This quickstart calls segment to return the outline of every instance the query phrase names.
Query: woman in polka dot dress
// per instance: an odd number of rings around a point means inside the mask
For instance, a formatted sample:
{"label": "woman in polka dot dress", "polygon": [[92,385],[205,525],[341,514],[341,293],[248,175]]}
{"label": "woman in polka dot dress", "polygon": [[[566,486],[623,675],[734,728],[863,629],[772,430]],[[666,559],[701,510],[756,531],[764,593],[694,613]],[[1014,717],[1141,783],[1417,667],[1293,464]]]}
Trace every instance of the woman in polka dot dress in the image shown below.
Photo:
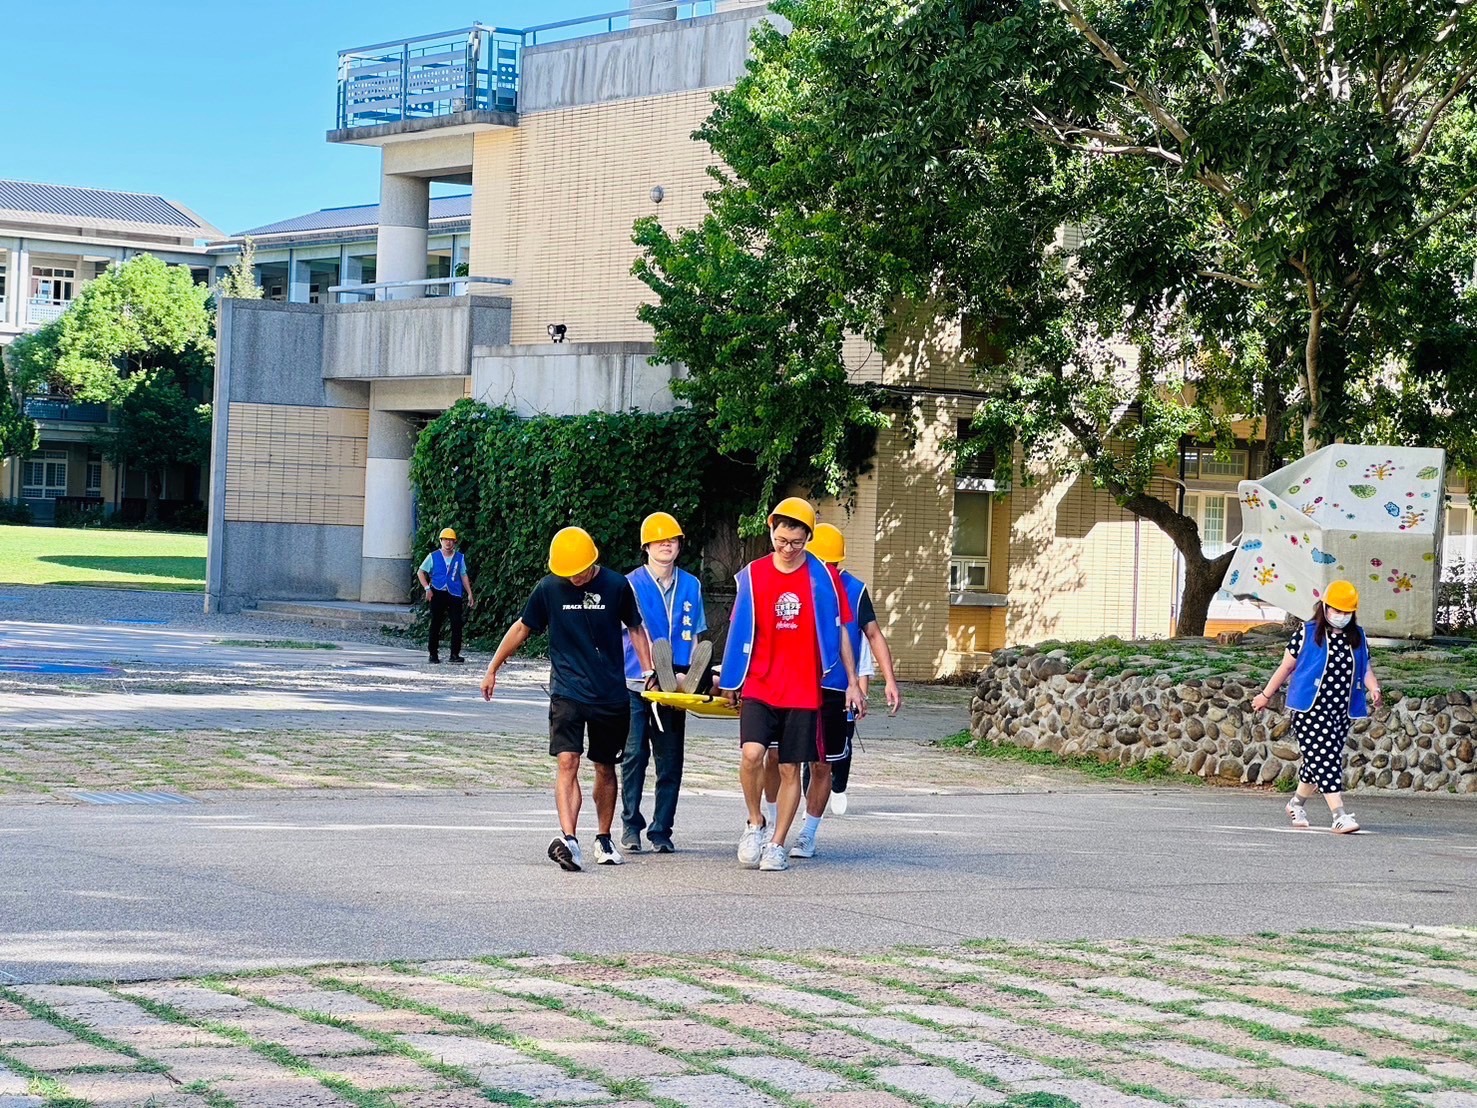
{"label": "woman in polka dot dress", "polygon": [[1345,747],[1353,718],[1367,718],[1370,705],[1379,705],[1382,695],[1371,665],[1367,640],[1355,619],[1359,594],[1350,582],[1336,581],[1329,585],[1323,600],[1315,605],[1312,619],[1293,634],[1282,662],[1263,691],[1252,700],[1252,709],[1262,712],[1290,674],[1287,702],[1292,715],[1292,729],[1302,755],[1296,792],[1285,807],[1294,827],[1309,827],[1305,802],[1315,791],[1321,792],[1333,815],[1332,831],[1345,834],[1360,829],[1356,818],[1344,810],[1342,798]]}

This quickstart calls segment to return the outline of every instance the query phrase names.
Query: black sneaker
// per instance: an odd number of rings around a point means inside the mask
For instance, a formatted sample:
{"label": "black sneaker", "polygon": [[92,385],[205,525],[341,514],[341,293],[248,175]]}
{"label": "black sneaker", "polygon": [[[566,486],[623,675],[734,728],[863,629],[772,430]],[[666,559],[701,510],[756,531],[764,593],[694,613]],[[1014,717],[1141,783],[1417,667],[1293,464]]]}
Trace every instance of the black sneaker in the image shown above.
{"label": "black sneaker", "polygon": [[675,852],[675,848],[670,837],[660,836],[656,837],[648,836],[648,840],[651,848],[655,853],[662,854],[669,854]]}
{"label": "black sneaker", "polygon": [[574,872],[583,870],[582,858],[577,838],[571,836],[565,837],[561,835],[556,837],[549,843],[548,856],[564,870]]}
{"label": "black sneaker", "polygon": [[432,655],[428,659],[428,664],[437,665],[441,664],[441,659],[437,656]]}
{"label": "black sneaker", "polygon": [[452,655],[449,659],[449,663],[455,665],[461,665],[466,663],[466,661],[463,657],[456,655]]}

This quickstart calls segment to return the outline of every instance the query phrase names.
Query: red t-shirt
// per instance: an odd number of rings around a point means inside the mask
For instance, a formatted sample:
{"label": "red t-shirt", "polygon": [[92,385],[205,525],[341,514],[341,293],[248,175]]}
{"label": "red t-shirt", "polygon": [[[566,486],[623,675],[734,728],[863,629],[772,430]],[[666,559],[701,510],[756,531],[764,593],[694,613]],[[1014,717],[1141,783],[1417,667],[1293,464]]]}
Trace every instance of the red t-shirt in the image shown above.
{"label": "red t-shirt", "polygon": [[[742,695],[776,708],[815,709],[821,708],[821,663],[811,578],[804,561],[795,572],[785,573],[777,568],[773,554],[750,563],[750,571],[754,597],[755,639]],[[850,622],[853,617],[837,569],[828,566],[839,600],[842,623]]]}

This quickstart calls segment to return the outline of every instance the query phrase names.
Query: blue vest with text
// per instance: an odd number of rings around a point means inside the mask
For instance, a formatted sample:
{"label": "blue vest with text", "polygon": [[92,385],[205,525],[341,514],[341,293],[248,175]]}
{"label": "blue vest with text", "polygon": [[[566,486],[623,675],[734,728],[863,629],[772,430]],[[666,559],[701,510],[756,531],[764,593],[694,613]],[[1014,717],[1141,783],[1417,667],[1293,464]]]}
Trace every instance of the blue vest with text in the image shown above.
{"label": "blue vest with text", "polygon": [[[853,617],[851,622],[844,624],[844,630],[849,638],[854,662],[861,657],[861,647],[863,632],[860,622],[860,601],[866,590],[865,583],[845,569],[839,571]],[[847,686],[846,670],[839,656],[835,663],[822,676],[822,688],[844,692]]]}
{"label": "blue vest with text", "polygon": [[[736,577],[737,593],[718,685],[724,689],[738,689],[748,677],[757,625],[750,566],[745,566]],[[806,567],[811,579],[813,603],[823,673],[841,664],[841,641],[840,598],[829,570],[823,562],[812,554],[806,553]]]}
{"label": "blue vest with text", "polygon": [[459,597],[463,595],[462,577],[465,573],[465,560],[463,554],[458,550],[448,562],[441,550],[437,549],[432,554],[431,582],[433,589],[449,592],[452,596]]}
{"label": "blue vest with text", "polygon": [[[1307,711],[1311,709],[1324,678],[1329,655],[1328,644],[1317,644],[1315,637],[1315,623],[1309,622],[1304,627],[1303,642],[1288,686],[1287,705],[1290,710]],[[1348,710],[1351,718],[1364,718],[1368,716],[1366,692],[1363,683],[1369,664],[1368,634],[1362,637],[1361,644],[1354,649],[1354,667],[1353,682]]]}
{"label": "blue vest with text", "polygon": [[[675,582],[671,593],[665,595],[648,568],[642,565],[628,575],[642,615],[643,626],[652,641],[667,639],[671,640],[674,668],[681,670],[689,665],[698,634],[707,629],[700,581],[695,576],[679,568],[675,569]],[[626,679],[639,679],[642,671],[627,630],[624,637]]]}

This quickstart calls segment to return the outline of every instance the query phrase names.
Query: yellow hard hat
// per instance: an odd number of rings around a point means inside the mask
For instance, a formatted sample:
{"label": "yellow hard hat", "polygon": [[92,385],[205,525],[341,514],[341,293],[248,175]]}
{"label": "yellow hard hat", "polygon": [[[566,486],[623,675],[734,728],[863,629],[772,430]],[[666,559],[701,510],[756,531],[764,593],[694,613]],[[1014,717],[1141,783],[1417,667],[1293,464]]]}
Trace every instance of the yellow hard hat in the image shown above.
{"label": "yellow hard hat", "polygon": [[439,539],[449,539],[455,541],[458,537],[456,531],[449,527],[444,529],[440,532]]}
{"label": "yellow hard hat", "polygon": [[640,543],[643,547],[647,544],[664,540],[684,537],[684,532],[675,517],[665,512],[656,512],[647,516],[642,522],[640,532]]}
{"label": "yellow hard hat", "polygon": [[776,506],[768,518],[768,524],[772,529],[778,516],[788,517],[802,524],[813,534],[816,526],[816,518],[814,509],[810,503],[801,497],[787,497]]}
{"label": "yellow hard hat", "polygon": [[557,576],[569,578],[581,574],[597,561],[599,552],[591,536],[581,528],[571,526],[560,530],[553,538],[550,545],[549,570]]}
{"label": "yellow hard hat", "polygon": [[1350,582],[1343,580],[1337,580],[1330,584],[1324,594],[1323,598],[1325,605],[1344,611],[1351,612],[1357,611],[1359,600],[1359,595],[1355,586]]}
{"label": "yellow hard hat", "polygon": [[807,547],[808,551],[824,562],[835,564],[842,562],[846,555],[845,537],[838,528],[828,523],[820,523],[815,526],[812,540]]}

